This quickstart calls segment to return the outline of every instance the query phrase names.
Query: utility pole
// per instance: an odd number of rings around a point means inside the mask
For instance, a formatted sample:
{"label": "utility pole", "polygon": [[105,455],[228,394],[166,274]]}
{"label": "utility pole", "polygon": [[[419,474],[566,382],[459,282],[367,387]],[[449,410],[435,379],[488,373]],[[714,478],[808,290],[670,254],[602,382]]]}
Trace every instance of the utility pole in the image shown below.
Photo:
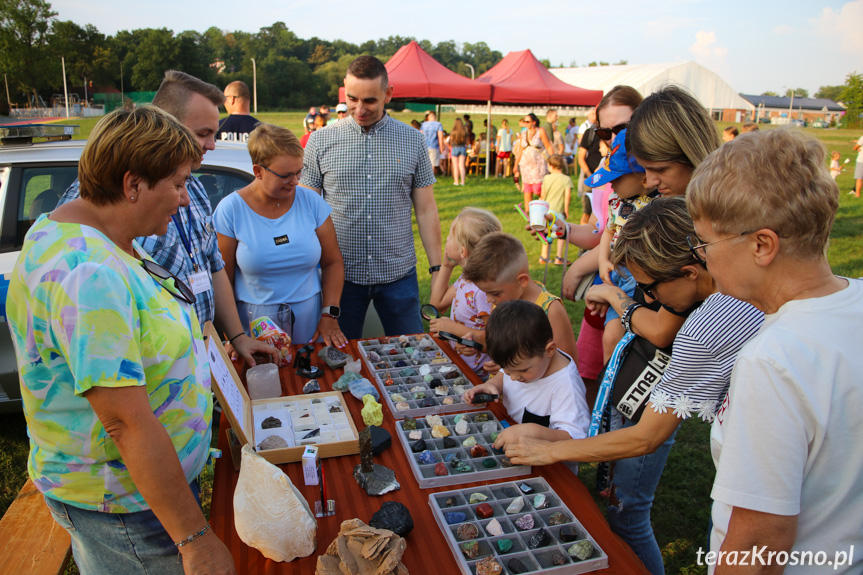
{"label": "utility pole", "polygon": [[121,61],[120,71],[121,73],[121,107],[123,106],[124,100],[124,96],[123,75],[123,66]]}
{"label": "utility pole", "polygon": [[8,80],[7,76],[4,72],[4,80],[6,89],[7,101],[7,102],[9,109],[10,117],[11,115],[11,100],[9,95]]}
{"label": "utility pole", "polygon": [[257,94],[256,71],[256,65],[255,58],[250,58],[253,66],[253,98],[254,114],[258,114],[257,101]]}
{"label": "utility pole", "polygon": [[63,76],[64,92],[65,98],[66,118],[68,119],[70,115],[69,112],[69,102],[67,86],[65,71],[65,59],[61,55],[61,60]]}

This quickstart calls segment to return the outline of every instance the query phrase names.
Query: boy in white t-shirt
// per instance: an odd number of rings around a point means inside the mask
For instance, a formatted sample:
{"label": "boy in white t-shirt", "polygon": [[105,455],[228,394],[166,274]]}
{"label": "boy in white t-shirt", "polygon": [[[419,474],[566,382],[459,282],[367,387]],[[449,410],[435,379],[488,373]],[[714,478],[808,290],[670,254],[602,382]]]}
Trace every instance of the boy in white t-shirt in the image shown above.
{"label": "boy in white t-shirt", "polygon": [[534,437],[553,441],[586,437],[590,416],[585,397],[585,387],[572,358],[558,349],[553,340],[551,325],[546,314],[539,305],[525,300],[511,300],[502,303],[495,308],[487,321],[486,340],[488,355],[503,369],[486,383],[475,387],[465,393],[464,400],[470,404],[477,393],[486,393],[499,395],[510,417],[518,423],[502,431],[500,435],[506,442],[517,441],[520,436]]}

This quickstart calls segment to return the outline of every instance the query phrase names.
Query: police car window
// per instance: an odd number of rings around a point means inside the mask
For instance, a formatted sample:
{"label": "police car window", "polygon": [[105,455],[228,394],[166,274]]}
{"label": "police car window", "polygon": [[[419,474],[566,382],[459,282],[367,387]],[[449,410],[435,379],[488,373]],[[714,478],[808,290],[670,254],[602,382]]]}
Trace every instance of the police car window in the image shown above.
{"label": "police car window", "polygon": [[194,173],[206,190],[208,194],[212,208],[214,209],[222,199],[231,193],[248,185],[253,179],[252,175],[246,173],[217,169],[208,167],[204,167]]}
{"label": "police car window", "polygon": [[41,214],[52,211],[67,188],[77,177],[77,166],[43,166],[22,169],[19,191],[18,214],[18,228],[17,232],[18,246],[22,245],[24,236],[29,228]]}

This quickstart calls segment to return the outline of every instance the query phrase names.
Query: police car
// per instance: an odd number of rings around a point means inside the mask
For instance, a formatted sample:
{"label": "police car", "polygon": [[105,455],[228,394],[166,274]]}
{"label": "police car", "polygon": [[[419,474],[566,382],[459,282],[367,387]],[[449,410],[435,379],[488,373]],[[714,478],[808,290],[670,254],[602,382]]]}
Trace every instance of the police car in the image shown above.
{"label": "police car", "polygon": [[[20,252],[24,237],[32,224],[42,213],[51,211],[67,188],[77,177],[77,164],[86,141],[70,139],[77,130],[76,126],[45,124],[47,125],[0,126],[0,205],[2,209],[0,220],[0,414],[22,410],[15,353],[6,321],[6,297],[12,270]],[[217,142],[216,149],[205,153],[203,166],[194,173],[207,190],[213,208],[227,195],[251,182],[253,178],[252,164],[245,143]],[[48,140],[34,144],[34,140]]]}

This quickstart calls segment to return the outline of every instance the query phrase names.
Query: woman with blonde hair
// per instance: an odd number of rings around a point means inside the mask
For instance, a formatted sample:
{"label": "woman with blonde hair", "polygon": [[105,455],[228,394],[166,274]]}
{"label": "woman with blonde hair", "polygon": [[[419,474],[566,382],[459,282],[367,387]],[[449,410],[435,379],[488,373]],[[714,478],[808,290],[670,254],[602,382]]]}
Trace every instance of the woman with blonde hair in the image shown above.
{"label": "woman with blonde hair", "polygon": [[449,136],[451,165],[451,169],[455,186],[461,185],[465,186],[466,166],[466,161],[468,138],[468,134],[461,118],[456,118],[454,122],[453,128]]}
{"label": "woman with blonde hair", "polygon": [[261,123],[251,132],[248,142],[255,178],[249,185],[227,196],[217,207],[214,214],[214,223],[227,274],[234,286],[240,318],[247,328],[250,320],[267,315],[299,344],[321,339],[328,345],[344,346],[347,342],[338,324],[339,304],[344,283],[344,264],[338,245],[330,207],[316,192],[299,186],[303,163],[303,149],[295,135],[289,130],[275,125]]}

